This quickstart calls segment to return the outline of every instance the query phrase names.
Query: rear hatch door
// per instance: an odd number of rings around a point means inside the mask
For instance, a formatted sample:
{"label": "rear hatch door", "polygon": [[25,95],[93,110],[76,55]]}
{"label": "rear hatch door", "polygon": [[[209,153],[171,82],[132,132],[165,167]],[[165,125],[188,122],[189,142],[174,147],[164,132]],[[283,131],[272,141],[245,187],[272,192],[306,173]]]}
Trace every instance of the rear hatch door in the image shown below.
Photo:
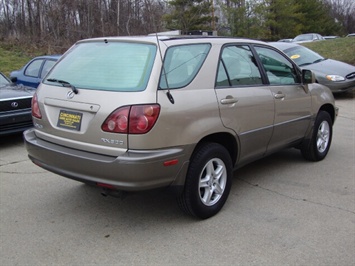
{"label": "rear hatch door", "polygon": [[[103,130],[102,126],[104,122],[116,109],[136,104],[156,103],[156,87],[149,85],[155,82],[150,80],[156,54],[156,45],[152,43],[141,43],[125,41],[109,41],[104,40],[81,42],[76,45],[64,55],[58,64],[52,69],[38,89],[37,97],[42,115],[42,119],[35,119],[36,131],[37,136],[48,141],[64,146],[105,155],[116,156],[128,150],[128,133],[115,133]],[[149,91],[149,87],[154,88]]]}

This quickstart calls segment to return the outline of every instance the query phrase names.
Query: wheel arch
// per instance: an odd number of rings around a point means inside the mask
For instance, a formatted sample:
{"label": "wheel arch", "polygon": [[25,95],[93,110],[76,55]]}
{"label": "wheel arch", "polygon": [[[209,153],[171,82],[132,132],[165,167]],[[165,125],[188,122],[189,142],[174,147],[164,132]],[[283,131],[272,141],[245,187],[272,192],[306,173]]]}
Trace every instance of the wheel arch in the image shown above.
{"label": "wheel arch", "polygon": [[[231,158],[232,164],[233,169],[237,161],[239,149],[238,140],[235,136],[230,133],[226,132],[217,132],[203,137],[192,149],[190,159],[201,145],[208,143],[217,143],[221,145],[226,149],[229,154]],[[171,192],[177,196],[181,195],[185,185],[187,171],[189,166],[189,161],[184,164],[183,169],[179,173],[177,177],[170,187]]]}
{"label": "wheel arch", "polygon": [[332,120],[333,125],[334,124],[336,117],[336,112],[333,105],[331,104],[325,104],[321,106],[318,113],[321,111],[325,111],[325,112],[329,113],[330,116]]}
{"label": "wheel arch", "polygon": [[225,132],[219,132],[221,133],[216,133],[206,136],[199,141],[195,148],[195,150],[200,145],[201,145],[206,142],[210,142],[217,143],[221,145],[227,150],[230,155],[233,164],[233,168],[237,160],[238,152],[238,146],[239,148],[236,138],[232,134]]}

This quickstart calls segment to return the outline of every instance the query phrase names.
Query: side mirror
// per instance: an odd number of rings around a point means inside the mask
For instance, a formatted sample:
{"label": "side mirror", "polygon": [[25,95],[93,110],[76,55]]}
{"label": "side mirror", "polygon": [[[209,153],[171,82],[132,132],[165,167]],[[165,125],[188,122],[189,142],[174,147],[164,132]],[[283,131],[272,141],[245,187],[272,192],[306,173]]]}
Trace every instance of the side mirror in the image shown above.
{"label": "side mirror", "polygon": [[303,69],[302,72],[302,78],[303,84],[308,84],[317,82],[315,80],[315,76],[313,72],[310,70]]}
{"label": "side mirror", "polygon": [[10,80],[14,83],[18,82],[17,81],[17,77],[10,77]]}

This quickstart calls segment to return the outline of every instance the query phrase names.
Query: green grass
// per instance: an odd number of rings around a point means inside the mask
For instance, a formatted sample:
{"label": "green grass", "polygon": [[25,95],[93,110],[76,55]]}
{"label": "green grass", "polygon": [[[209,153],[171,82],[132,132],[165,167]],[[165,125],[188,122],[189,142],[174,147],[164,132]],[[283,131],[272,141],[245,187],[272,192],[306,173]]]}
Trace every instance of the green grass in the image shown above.
{"label": "green grass", "polygon": [[329,58],[337,60],[342,61],[355,66],[355,38],[351,37],[346,38],[340,38],[317,42],[305,43],[303,45],[313,50],[325,58]]}
{"label": "green grass", "polygon": [[0,72],[1,72],[8,76],[11,71],[20,69],[23,66],[32,58],[39,55],[45,54],[45,50],[43,51],[40,49],[35,49],[30,47],[26,47],[22,45],[12,43],[0,42]]}
{"label": "green grass", "polygon": [[[20,45],[19,43],[9,42],[0,42],[0,71],[9,76],[11,71],[19,69],[32,58],[36,56],[45,54],[49,51],[44,48],[37,48],[30,44],[26,45]],[[322,41],[318,42],[306,43],[303,45],[315,51],[324,57],[333,59],[345,62],[355,66],[355,38],[349,37],[347,38],[341,38],[330,40]],[[63,51],[50,51],[53,53],[60,53]]]}

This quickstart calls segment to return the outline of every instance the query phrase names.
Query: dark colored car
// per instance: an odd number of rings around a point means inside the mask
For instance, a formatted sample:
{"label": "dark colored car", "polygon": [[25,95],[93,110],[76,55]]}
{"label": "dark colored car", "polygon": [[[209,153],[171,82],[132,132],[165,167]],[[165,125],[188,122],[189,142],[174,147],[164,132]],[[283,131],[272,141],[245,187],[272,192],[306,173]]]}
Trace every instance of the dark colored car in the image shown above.
{"label": "dark colored car", "polygon": [[30,87],[37,88],[39,84],[43,78],[53,66],[57,61],[61,55],[48,55],[36,57],[31,60],[23,67],[19,70],[14,71],[10,73],[10,80],[17,84],[22,84]]}
{"label": "dark colored car", "polygon": [[285,53],[300,67],[304,69],[308,69],[313,71],[315,75],[317,82],[326,86],[334,93],[344,92],[355,88],[355,66],[339,61],[325,58],[313,51],[301,45],[293,43],[285,43],[275,42],[270,44],[281,50]]}
{"label": "dark colored car", "polygon": [[33,94],[35,90],[32,88],[21,85],[17,85],[12,83],[4,74],[0,73],[0,136],[21,132],[32,127],[33,125],[31,113],[31,102]]}

